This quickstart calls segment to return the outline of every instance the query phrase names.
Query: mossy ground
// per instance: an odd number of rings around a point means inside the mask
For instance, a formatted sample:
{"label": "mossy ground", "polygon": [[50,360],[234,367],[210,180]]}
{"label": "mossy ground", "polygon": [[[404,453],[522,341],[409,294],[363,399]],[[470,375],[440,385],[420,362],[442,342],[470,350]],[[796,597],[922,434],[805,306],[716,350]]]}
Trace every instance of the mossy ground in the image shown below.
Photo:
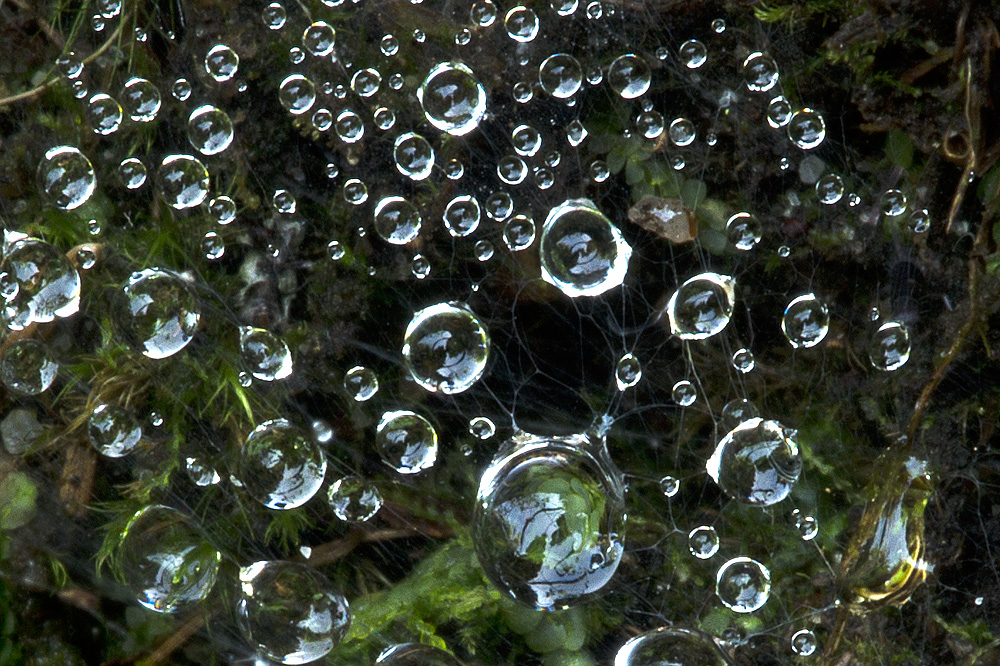
{"label": "mossy ground", "polygon": [[[819,155],[864,198],[861,207],[823,208],[779,161],[803,156],[747,105],[715,124],[718,142],[693,172],[670,169],[663,147],[622,134],[632,119],[618,98],[590,95],[583,110],[539,99],[526,118],[542,126],[582,116],[592,135],[577,152],[560,145],[565,163],[551,193],[518,191],[542,220],[544,197],[589,196],[616,217],[637,253],[623,292],[600,302],[571,302],[538,281],[536,259],[502,252],[488,265],[435,230],[419,249],[434,265],[431,279],[415,281],[406,254],[354,229],[365,223],[321,168],[330,161],[365,178],[373,192],[384,179],[385,141],[351,147],[320,135],[282,109],[275,93],[308,15],[351,24],[337,39],[359,69],[387,31],[405,39],[419,26],[427,42],[410,42],[394,66],[413,87],[432,61],[455,56],[453,37],[467,14],[432,3],[380,2],[354,9],[288,3],[289,28],[272,34],[261,25],[259,3],[194,0],[135,0],[99,32],[91,30],[95,2],[0,2],[0,211],[6,228],[42,237],[65,251],[85,242],[101,244],[100,260],[85,276],[81,313],[35,331],[66,358],[57,386],[36,399],[4,393],[0,417],[21,406],[35,412],[46,434],[24,454],[1,459],[0,663],[227,663],[249,658],[231,617],[233,585],[221,583],[203,607],[177,619],[142,611],[113,575],[116,539],[132,511],[154,500],[194,514],[227,557],[222,579],[253,558],[298,558],[301,544],[313,547],[311,561],[346,591],[354,610],[354,628],[329,663],[367,664],[392,642],[417,640],[449,649],[471,664],[608,664],[622,641],[667,621],[719,634],[736,626],[750,639],[732,653],[739,664],[790,663],[790,633],[805,626],[817,632],[825,664],[1000,664],[1000,464],[996,455],[1000,372],[1000,249],[994,224],[1000,200],[1000,86],[996,7],[989,3],[887,1],[768,3],[611,2],[613,28],[553,36],[554,48],[588,48],[599,65],[631,48],[653,60],[655,47],[697,37],[728,63],[699,77],[675,65],[661,68],[650,96],[668,119],[683,114],[705,127],[718,109],[704,99],[738,80],[738,54],[763,48],[777,59],[786,97],[824,112],[829,137]],[[628,553],[607,596],[572,612],[544,616],[518,608],[489,586],[477,565],[467,530],[478,475],[496,447],[466,435],[468,418],[487,413],[509,437],[510,410],[528,431],[580,431],[605,410],[617,419],[608,446],[630,484]],[[197,488],[181,469],[184,456],[201,455],[225,471],[254,424],[279,416],[327,420],[337,435],[327,449],[337,471],[376,478],[387,504],[371,525],[345,526],[316,504],[288,512],[268,512],[227,485]],[[851,615],[830,606],[851,587],[838,573],[838,559],[855,547],[864,504],[908,454],[927,460],[934,480],[922,514],[926,555],[935,568],[906,604]],[[750,397],[764,413],[798,429],[806,466],[792,503],[820,519],[816,541],[798,540],[784,506],[763,513],[726,500],[702,472],[717,435],[717,409],[731,397]],[[240,205],[238,223],[219,228],[202,212],[177,213],[159,201],[152,182],[135,193],[122,187],[114,172],[123,157],[138,156],[151,168],[169,151],[187,151],[184,108],[168,91],[184,75],[234,119],[238,141],[210,164],[213,191],[231,195]],[[403,325],[418,305],[462,296],[490,325],[495,354],[483,392],[442,401],[407,382],[397,354]],[[207,315],[193,344],[169,363],[151,363],[121,333],[121,285],[132,270],[155,265],[193,274]],[[741,288],[732,327],[755,352],[755,372],[734,381],[725,344],[683,347],[645,317],[682,279],[706,266],[733,271]],[[413,483],[390,476],[370,446],[378,411],[350,400],[340,387],[344,370],[358,362],[378,370],[383,406],[405,403],[426,412],[445,436],[438,468]],[[107,140],[93,135],[55,60],[72,49],[86,62],[86,85],[116,94],[127,75],[143,75],[160,86],[165,107],[153,125],[128,124]],[[767,563],[775,582],[772,600],[759,613],[739,617],[720,606],[711,591],[721,555],[705,563],[687,553],[686,531],[698,524],[716,524],[727,556],[748,555]],[[146,448],[124,465],[97,458],[83,432],[89,408],[109,400],[165,418]],[[65,214],[43,204],[34,171],[45,149],[60,143],[81,147],[98,168],[99,193],[82,209]],[[295,356],[296,373],[279,385],[240,385],[236,324],[265,326],[283,336]],[[625,210],[645,194],[679,198],[697,213],[703,246],[673,245],[627,223]],[[788,298],[809,289],[821,294],[833,318],[828,340],[813,352],[791,350],[775,323]],[[906,320],[914,341],[911,361],[895,374],[874,372],[866,357],[872,307]],[[492,88],[491,112],[506,122],[522,113],[509,94],[514,53],[507,40],[474,35],[478,76]],[[473,181],[490,179],[510,126],[439,144],[441,163],[457,156]],[[751,261],[726,249],[721,233],[728,213],[754,210],[767,229]],[[931,212],[932,230],[919,236],[871,209],[890,186]],[[241,54],[241,84],[211,85],[199,64],[208,47],[222,40]],[[640,385],[618,397],[610,374],[626,338],[644,366]],[[668,402],[671,385],[692,373],[715,409],[681,410]],[[294,192],[300,210],[292,219],[275,214],[267,203],[277,187]],[[226,255],[207,262],[200,238],[213,227],[226,239]],[[406,193],[429,206],[455,187],[444,180]],[[604,158],[613,177],[601,187],[587,180],[588,164]],[[667,473],[680,477],[683,490],[668,502],[656,482]],[[325,257],[331,237],[350,246],[338,264]],[[721,16],[726,32],[714,36],[708,26]],[[89,235],[87,220],[100,220],[102,235]]]}

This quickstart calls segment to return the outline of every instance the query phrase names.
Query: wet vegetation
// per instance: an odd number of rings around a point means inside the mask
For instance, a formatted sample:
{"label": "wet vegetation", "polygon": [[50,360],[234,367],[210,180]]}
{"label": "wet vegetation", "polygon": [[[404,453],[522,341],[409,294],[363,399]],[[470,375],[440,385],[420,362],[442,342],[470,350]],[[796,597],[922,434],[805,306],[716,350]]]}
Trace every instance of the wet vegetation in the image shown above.
{"label": "wet vegetation", "polygon": [[[0,614],[0,664],[224,664],[269,659],[360,665],[430,660],[489,665],[587,666],[619,661],[621,666],[653,666],[669,646],[688,664],[1000,664],[1000,459],[997,454],[1000,257],[1000,87],[996,9],[988,3],[808,0],[804,2],[542,2],[122,0],[0,1],[0,214],[5,232],[0,270]],[[430,654],[394,645],[413,642],[450,652]]]}

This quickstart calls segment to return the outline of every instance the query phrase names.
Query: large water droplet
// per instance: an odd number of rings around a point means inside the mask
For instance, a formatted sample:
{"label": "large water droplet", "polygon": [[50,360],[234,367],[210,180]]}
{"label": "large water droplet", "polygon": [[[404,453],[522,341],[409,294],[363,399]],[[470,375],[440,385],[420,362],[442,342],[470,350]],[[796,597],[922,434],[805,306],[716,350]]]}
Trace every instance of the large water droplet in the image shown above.
{"label": "large water droplet", "polygon": [[564,53],[557,53],[546,58],[539,66],[539,82],[543,90],[550,95],[559,99],[567,99],[573,96],[581,87],[583,78],[583,72],[579,61],[572,56]]}
{"label": "large water droplet", "polygon": [[790,139],[799,148],[805,150],[814,149],[822,143],[826,135],[825,120],[821,114],[809,108],[805,108],[793,113],[788,121],[787,130]]}
{"label": "large water droplet", "polygon": [[223,152],[231,145],[234,135],[232,122],[225,112],[212,105],[202,105],[192,111],[189,117],[187,127],[188,140],[195,149],[205,155],[214,155]]}
{"label": "large water droplet", "polygon": [[473,538],[477,556],[488,578],[505,594],[540,611],[565,609],[598,592],[608,583],[618,566],[623,552],[626,520],[622,476],[609,458],[603,441],[584,435],[544,437],[521,433],[503,447],[480,479],[473,524]]}
{"label": "large water droplet", "polygon": [[702,340],[720,333],[728,324],[733,313],[735,297],[735,280],[731,277],[714,273],[703,273],[687,280],[671,295],[666,307],[672,333],[683,340]]}
{"label": "large water droplet", "polygon": [[204,59],[204,68],[211,78],[218,82],[224,82],[233,79],[237,72],[239,64],[239,57],[233,49],[224,44],[216,44],[209,49]]}
{"label": "large water droplet", "polygon": [[123,111],[121,105],[112,97],[104,93],[97,93],[90,98],[87,104],[86,113],[89,123],[96,134],[109,135],[117,131],[123,118]]}
{"label": "large water droplet", "polygon": [[716,641],[712,636],[699,631],[675,627],[665,627],[646,632],[634,637],[625,643],[618,651],[615,657],[613,666],[727,666],[730,662],[725,658]]}
{"label": "large water droplet", "polygon": [[537,16],[534,11],[523,6],[518,5],[507,12],[504,23],[508,36],[513,40],[520,42],[528,42],[533,40],[537,36],[539,29],[539,22]]}
{"label": "large water droplet", "polygon": [[764,565],[748,557],[737,557],[723,564],[718,571],[716,581],[716,593],[723,604],[735,612],[744,613],[751,613],[761,608],[768,599],[770,591],[770,573]]}
{"label": "large water droplet", "polygon": [[147,175],[147,170],[145,165],[140,159],[133,157],[123,159],[119,165],[118,173],[125,187],[130,190],[137,189],[146,183]]}
{"label": "large water droplet", "polygon": [[641,96],[648,90],[651,80],[651,71],[648,64],[641,57],[634,54],[625,54],[615,59],[609,67],[607,79],[609,85],[613,91],[625,99],[633,99]]}
{"label": "large water droplet", "polygon": [[393,153],[396,167],[401,174],[415,181],[424,180],[430,175],[434,167],[435,155],[433,148],[425,138],[417,134],[410,132],[402,134],[395,140]]}
{"label": "large water droplet", "polygon": [[490,340],[486,329],[480,320],[467,306],[457,303],[439,303],[416,312],[405,330],[402,353],[411,377],[429,391],[440,391],[446,394],[460,393],[468,389],[480,379],[486,368],[490,347]]}
{"label": "large water droplet", "polygon": [[621,285],[626,275],[631,254],[631,248],[615,225],[589,200],[577,199],[566,201],[550,210],[542,230],[539,250],[543,280],[555,286],[569,297],[596,296]]}
{"label": "large water droplet", "polygon": [[481,209],[477,199],[471,195],[457,195],[447,204],[443,214],[443,220],[446,228],[452,237],[465,237],[474,233],[480,224],[481,214]]}
{"label": "large water droplet", "polygon": [[678,55],[680,62],[684,64],[688,69],[697,69],[704,65],[707,60],[708,53],[707,48],[701,41],[694,39],[688,39],[678,49]]}
{"label": "large water droplet", "polygon": [[369,400],[379,391],[379,383],[378,378],[374,371],[364,366],[354,366],[345,373],[344,382],[345,389],[356,402],[363,402]]}
{"label": "large water droplet", "polygon": [[163,613],[175,613],[206,598],[216,582],[221,556],[219,551],[207,543],[187,517],[175,509],[159,505],[152,505],[139,510],[131,519],[123,532],[118,551],[121,568],[126,583],[136,595],[140,604],[151,610]]}
{"label": "large water droplet", "polygon": [[436,430],[426,418],[408,410],[399,410],[384,413],[376,429],[376,447],[383,461],[401,474],[416,474],[433,466],[436,461],[438,452],[438,439]]}
{"label": "large water droplet", "polygon": [[835,174],[826,174],[817,180],[815,186],[818,200],[823,204],[830,205],[837,203],[842,197],[844,193],[844,184],[842,178]]}
{"label": "large water droplet", "polygon": [[279,100],[284,108],[294,115],[299,115],[305,113],[314,105],[316,97],[315,87],[311,80],[300,74],[292,74],[285,78],[279,86]]}
{"label": "large water droplet", "polygon": [[133,121],[143,123],[151,122],[156,118],[161,106],[161,97],[158,88],[148,80],[138,77],[133,77],[125,83],[121,96],[123,109]]}
{"label": "large water droplet", "polygon": [[876,331],[869,355],[872,365],[877,369],[889,372],[897,370],[907,362],[910,356],[911,346],[908,328],[900,322],[886,322]]}
{"label": "large water droplet", "polygon": [[419,234],[421,227],[421,217],[416,207],[401,196],[388,196],[379,200],[374,209],[374,227],[379,236],[387,242],[396,245],[404,245],[414,240]]}
{"label": "large water droplet", "polygon": [[750,250],[760,241],[762,232],[760,223],[756,217],[746,212],[739,212],[730,217],[726,226],[728,240],[737,250],[744,251]]}
{"label": "large water droplet", "polygon": [[709,559],[715,555],[719,548],[720,541],[717,533],[714,527],[710,526],[702,525],[691,530],[688,535],[688,545],[690,553],[695,557],[702,560]]}
{"label": "large water droplet", "polygon": [[241,568],[239,573],[240,593],[237,609],[239,624],[247,640],[270,659],[283,664],[297,665],[313,662],[327,655],[346,635],[351,619],[348,602],[336,589],[330,580],[307,565],[285,561],[260,561]]}
{"label": "large water droplet", "polygon": [[241,454],[237,475],[250,495],[270,509],[285,510],[300,507],[313,497],[323,483],[327,465],[326,459],[322,450],[305,431],[284,419],[274,419],[260,424],[248,435]]}
{"label": "large water droplet", "polygon": [[209,173],[201,161],[190,155],[176,154],[164,157],[158,170],[158,180],[161,196],[165,203],[178,210],[190,208],[200,205],[206,199],[209,189]]}
{"label": "large water droplet", "polygon": [[0,378],[5,386],[13,392],[23,395],[38,395],[49,388],[57,375],[59,367],[52,355],[48,345],[40,341],[32,339],[21,339],[10,344],[4,352],[0,367]]}
{"label": "large water droplet", "polygon": [[382,496],[376,487],[366,480],[357,476],[347,476],[339,479],[332,484],[328,492],[328,500],[335,515],[341,520],[348,522],[365,522],[374,517],[381,507],[383,502]]}
{"label": "large water droplet", "polygon": [[777,65],[772,57],[768,54],[757,51],[747,56],[743,63],[743,78],[748,90],[755,92],[765,92],[770,90],[777,84],[779,76]]}
{"label": "large water droplet", "polygon": [[731,497],[742,503],[759,506],[770,506],[786,498],[801,473],[802,461],[798,446],[793,437],[795,433],[773,420],[764,420],[758,417],[749,419],[740,424],[721,439],[706,464],[706,471],[719,487]]}
{"label": "large water droplet", "polygon": [[468,67],[458,62],[444,62],[434,65],[416,93],[427,120],[436,128],[455,136],[465,135],[475,129],[486,113],[486,90]]}
{"label": "large water droplet", "polygon": [[46,198],[59,209],[70,210],[80,207],[89,200],[96,188],[96,179],[93,167],[88,158],[76,148],[71,146],[58,146],[47,150],[38,168],[38,176],[41,189]]}
{"label": "large water droplet", "polygon": [[130,453],[140,442],[142,435],[142,429],[135,417],[129,410],[115,405],[101,404],[95,408],[88,419],[87,432],[90,442],[100,454],[110,457],[121,457]]}
{"label": "large water droplet", "polygon": [[159,359],[169,357],[184,348],[194,337],[200,318],[200,308],[198,298],[187,282],[175,273],[160,268],[149,268],[132,274],[124,289],[131,318],[131,334],[140,347],[143,354],[150,358]]}
{"label": "large water droplet", "polygon": [[315,21],[303,31],[302,42],[305,49],[315,56],[322,57],[330,55],[334,50],[336,32],[326,21]]}
{"label": "large water droplet", "polygon": [[826,306],[814,294],[805,294],[794,299],[786,306],[781,323],[781,328],[786,338],[794,348],[809,348],[818,345],[826,336],[829,330],[829,312]]}
{"label": "large water droplet", "polygon": [[241,356],[240,360],[243,368],[255,378],[262,381],[272,381],[285,379],[292,374],[293,366],[291,354],[285,342],[279,337],[266,329],[249,327],[241,327],[239,341]]}
{"label": "large water droplet", "polygon": [[21,238],[8,247],[0,265],[0,293],[6,301],[5,312],[6,326],[12,330],[20,330],[35,322],[41,323],[50,322],[56,318],[72,316],[80,309],[81,277],[66,256],[49,243],[33,238]]}

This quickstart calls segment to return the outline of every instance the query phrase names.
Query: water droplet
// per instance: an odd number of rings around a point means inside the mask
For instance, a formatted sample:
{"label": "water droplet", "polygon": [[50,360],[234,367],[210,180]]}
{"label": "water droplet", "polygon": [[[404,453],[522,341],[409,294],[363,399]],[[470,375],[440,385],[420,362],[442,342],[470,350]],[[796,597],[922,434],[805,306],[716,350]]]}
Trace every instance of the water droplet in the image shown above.
{"label": "water droplet", "polygon": [[664,128],[664,121],[663,117],[659,112],[651,111],[646,111],[638,115],[636,122],[636,128],[645,138],[654,139],[662,135]]}
{"label": "water droplet", "polygon": [[731,360],[732,366],[741,373],[745,374],[751,372],[755,367],[755,360],[751,351],[745,348],[741,348],[733,353]]}
{"label": "water droplet", "polygon": [[802,515],[799,509],[795,509],[792,513],[795,528],[802,540],[809,541],[816,537],[819,529],[817,520],[812,516]]}
{"label": "water droplet", "polygon": [[382,495],[376,487],[365,479],[353,475],[340,478],[331,485],[328,492],[328,501],[335,515],[342,521],[358,523],[367,521],[374,517],[381,507],[383,502]]}
{"label": "water droplet", "polygon": [[720,18],[715,18],[711,23],[711,27],[713,31],[717,34],[721,34],[725,32],[726,28],[726,23],[724,19]]}
{"label": "water droplet", "polygon": [[145,183],[147,178],[147,170],[144,164],[137,158],[131,157],[123,159],[119,165],[118,173],[125,187],[131,190],[137,189]]}
{"label": "water droplet", "polygon": [[371,68],[367,68],[358,71],[352,76],[351,83],[351,89],[360,96],[365,98],[370,97],[377,93],[381,85],[382,78],[380,73],[376,70]]}
{"label": "water droplet", "polygon": [[435,429],[427,419],[409,410],[384,412],[376,430],[376,447],[383,461],[401,474],[416,474],[433,466],[436,461],[438,452],[438,437]]}
{"label": "water droplet", "polygon": [[156,612],[167,613],[179,612],[206,598],[216,582],[221,556],[218,550],[209,545],[187,517],[175,509],[160,505],[152,505],[139,510],[130,520],[123,532],[117,551],[125,583],[132,589],[141,605]]}
{"label": "water droplet", "polygon": [[435,156],[434,151],[429,142],[424,137],[411,132],[400,135],[394,142],[394,159],[397,170],[403,175],[415,181],[425,180],[430,175],[434,166]]}
{"label": "water droplet", "polygon": [[595,160],[590,164],[589,171],[591,180],[597,183],[601,183],[607,180],[610,176],[610,171],[605,161],[601,160]]}
{"label": "water droplet", "polygon": [[192,111],[189,117],[187,125],[187,132],[188,140],[195,149],[205,155],[215,155],[224,151],[231,145],[233,138],[233,125],[228,115],[223,111],[211,105],[202,105]]}
{"label": "water droplet", "polygon": [[0,366],[0,379],[6,387],[17,394],[26,395],[37,395],[48,389],[55,379],[59,368],[48,346],[37,340],[26,338],[11,343],[4,352]]}
{"label": "water droplet", "polygon": [[102,404],[94,409],[88,420],[87,431],[88,437],[91,443],[100,454],[110,457],[122,457],[134,450],[141,440],[142,434],[141,427],[130,411],[114,405]]}
{"label": "water droplet", "polygon": [[534,241],[536,232],[534,221],[529,217],[523,214],[518,214],[505,223],[503,231],[503,241],[511,252],[522,251],[531,246]]}
{"label": "water droplet", "polygon": [[769,102],[766,113],[768,123],[771,127],[776,129],[784,126],[788,124],[792,115],[792,110],[789,101],[783,96],[776,96]]}
{"label": "water droplet", "polygon": [[277,212],[281,214],[290,215],[295,213],[297,208],[297,203],[295,198],[291,193],[284,189],[277,189],[272,195],[272,205]]}
{"label": "water droplet", "polygon": [[474,250],[477,260],[484,262],[492,258],[495,250],[493,244],[487,240],[478,240],[475,245]]}
{"label": "water droplet", "polygon": [[567,141],[571,146],[576,147],[580,145],[586,138],[589,133],[579,120],[573,120],[567,125],[566,130]]}
{"label": "water droplet", "polygon": [[728,561],[719,568],[716,580],[716,594],[725,606],[736,612],[743,613],[751,613],[761,608],[768,599],[770,591],[770,573],[764,565],[748,557],[738,557]]}
{"label": "water droplet", "polygon": [[724,431],[732,430],[743,422],[759,416],[759,411],[755,404],[745,398],[728,401],[723,407],[719,424],[720,429]]}
{"label": "water droplet", "polygon": [[300,74],[292,74],[285,78],[279,86],[279,100],[284,108],[294,115],[299,115],[308,111],[313,105],[316,98],[315,87],[311,80]]}
{"label": "water droplet", "polygon": [[471,195],[458,195],[447,204],[443,215],[444,224],[450,235],[454,237],[465,237],[475,232],[480,223],[481,211],[477,199]]}
{"label": "water droplet", "polygon": [[419,234],[421,227],[421,218],[416,206],[402,197],[396,196],[387,196],[378,201],[374,210],[374,227],[379,236],[388,243],[396,245],[404,245],[414,240]]}
{"label": "water droplet", "polygon": [[222,195],[212,199],[209,203],[209,213],[218,224],[223,225],[227,225],[234,221],[236,216],[236,203],[228,196]]}
{"label": "water droplet", "polygon": [[429,261],[423,254],[417,254],[412,258],[410,266],[412,275],[419,280],[425,279],[431,273],[431,266]]}
{"label": "water droplet", "polygon": [[595,296],[621,285],[626,275],[631,254],[631,248],[611,221],[589,200],[576,199],[566,201],[550,210],[542,230],[540,248],[542,278],[570,297]]}
{"label": "water droplet", "polygon": [[416,93],[426,118],[431,125],[438,129],[454,136],[459,136],[467,134],[476,128],[486,113],[486,90],[468,67],[458,62],[443,62],[433,66]]}
{"label": "water droplet", "polygon": [[74,52],[70,51],[64,55],[57,58],[56,64],[61,73],[69,79],[77,79],[82,74],[84,67],[82,61],[78,58]]}
{"label": "water droplet", "polygon": [[511,185],[515,185],[523,182],[527,174],[527,166],[521,158],[510,155],[500,159],[497,168],[497,173],[501,180],[506,184]]}
{"label": "water droplet", "polygon": [[897,189],[889,189],[882,194],[879,202],[882,213],[888,217],[897,217],[903,214],[907,208],[907,198],[904,193]]}
{"label": "water droplet", "polygon": [[625,511],[622,476],[607,455],[604,441],[585,435],[545,437],[520,433],[503,446],[481,477],[473,521],[473,540],[479,561],[490,581],[505,594],[538,610],[562,610],[593,595],[606,585],[616,571],[624,549]]}
{"label": "water droplet", "polygon": [[360,205],[366,202],[368,198],[368,192],[367,187],[364,182],[356,178],[352,178],[345,181],[342,192],[345,201],[353,205]]}
{"label": "water droplet", "polygon": [[280,3],[276,2],[272,2],[266,6],[261,15],[264,25],[271,30],[280,30],[285,24],[287,17],[287,13],[285,7]]}
{"label": "water droplet", "polygon": [[680,481],[675,477],[667,475],[661,478],[659,482],[659,486],[661,491],[665,497],[671,498],[677,495],[680,489]]}
{"label": "water droplet", "polygon": [[911,346],[908,328],[903,323],[891,321],[885,323],[876,330],[869,357],[872,364],[877,369],[889,372],[897,370],[907,362],[910,356]]}
{"label": "water droplet", "polygon": [[479,416],[470,420],[469,425],[469,431],[476,439],[484,441],[493,437],[496,431],[496,427],[492,420],[487,417]]}
{"label": "water droplet", "polygon": [[233,49],[224,44],[216,44],[209,49],[204,59],[204,64],[205,70],[210,77],[218,82],[225,82],[233,79],[237,72],[239,64],[239,56]]}
{"label": "water droplet", "polygon": [[350,396],[357,402],[363,402],[372,398],[379,391],[379,384],[377,376],[373,370],[363,366],[354,366],[345,373],[344,382],[344,386]]}
{"label": "water droplet", "polygon": [[632,353],[627,353],[620,358],[616,366],[615,373],[616,384],[619,391],[623,391],[628,388],[635,386],[640,381],[642,374],[642,369],[639,361]]}
{"label": "water droplet", "polygon": [[707,60],[707,49],[703,43],[695,39],[690,39],[681,44],[678,50],[678,55],[681,62],[689,69],[697,69],[704,65]]}
{"label": "water droplet", "polygon": [[161,97],[159,91],[154,84],[147,80],[139,77],[133,77],[125,83],[121,97],[123,107],[130,119],[136,122],[147,123],[155,119],[161,107]]}
{"label": "water droplet", "polygon": [[203,253],[207,259],[212,261],[220,259],[224,256],[225,250],[225,243],[223,238],[215,231],[207,231],[202,238],[201,247]]}
{"label": "water droplet", "polygon": [[332,240],[328,243],[327,248],[328,255],[332,261],[340,261],[345,255],[345,249],[338,240]]}
{"label": "water droplet", "polygon": [[334,28],[324,21],[315,21],[304,30],[302,38],[303,47],[313,55],[319,57],[329,56],[333,51],[335,43],[335,32]]}
{"label": "water droplet", "polygon": [[634,99],[643,95],[649,88],[651,80],[651,71],[649,65],[640,57],[634,54],[626,54],[616,58],[609,67],[607,78],[608,84],[614,92],[625,99]]}
{"label": "water droplet", "polygon": [[243,481],[246,492],[269,509],[286,510],[302,506],[313,497],[323,483],[327,465],[322,449],[300,428],[283,419],[274,419],[260,424],[248,435],[238,465],[237,476]]}
{"label": "water droplet", "polygon": [[790,256],[790,249],[787,245],[783,245],[778,248],[777,253],[779,257],[786,258]]}
{"label": "water droplet", "polygon": [[80,305],[81,280],[78,272],[68,258],[54,246],[38,239],[25,237],[16,241],[7,248],[0,266],[0,283],[7,310],[7,327],[12,330],[20,330],[35,322],[41,323],[50,322],[57,318],[68,317],[76,313]]}
{"label": "water droplet", "polygon": [[[564,53],[557,53],[546,58],[539,66],[539,82],[543,90],[550,95],[558,99],[567,99],[573,96],[581,87],[583,78],[582,68],[578,60],[572,56]],[[575,0],[573,2],[575,10]]]}
{"label": "water droplet", "polygon": [[673,120],[670,125],[668,131],[668,135],[672,143],[680,147],[688,146],[696,139],[696,130],[694,125],[690,120],[680,117]]}
{"label": "water droplet", "polygon": [[842,178],[835,174],[826,174],[818,179],[815,186],[818,200],[824,204],[831,205],[836,203],[841,200],[844,192],[844,184]]}
{"label": "water droplet", "polygon": [[217,484],[221,482],[221,477],[216,469],[205,460],[198,457],[185,457],[185,470],[192,482],[199,487],[205,487]]}
{"label": "water droplet", "polygon": [[70,210],[80,207],[90,199],[96,187],[96,179],[93,167],[88,158],[76,148],[71,146],[58,146],[47,150],[38,168],[38,177],[43,194],[55,206],[63,210]]}
{"label": "water droplet", "polygon": [[672,333],[684,340],[702,340],[720,333],[728,324],[733,313],[735,297],[735,280],[731,277],[714,273],[703,273],[687,280],[672,294],[666,307]]}
{"label": "water droplet", "polygon": [[452,158],[444,165],[444,171],[447,178],[451,180],[458,180],[462,178],[465,172],[465,167],[458,159]]}
{"label": "water droplet", "polygon": [[174,154],[163,158],[157,173],[161,197],[165,203],[178,210],[195,207],[201,204],[207,196],[209,185],[209,174],[203,163],[192,155]]}
{"label": "water droplet", "polygon": [[138,344],[143,354],[149,358],[158,359],[169,357],[182,349],[193,339],[200,319],[200,309],[197,296],[187,282],[175,273],[160,268],[149,268],[132,274],[124,290],[130,315],[130,335]]}
{"label": "water droplet", "polygon": [[792,651],[799,656],[805,657],[813,655],[819,646],[816,637],[813,632],[807,629],[803,629],[794,633],[790,642]]}
{"label": "water droplet", "polygon": [[92,219],[87,222],[88,229],[88,233],[93,236],[99,235],[102,230],[100,223],[96,219]]}
{"label": "water droplet", "polygon": [[757,51],[747,56],[743,63],[743,76],[747,89],[752,92],[768,92],[777,84],[779,77],[778,68],[773,58],[768,54]]}
{"label": "water droplet", "polygon": [[114,98],[104,93],[99,93],[92,96],[88,102],[86,110],[88,121],[96,134],[103,135],[109,135],[118,130],[123,117],[123,111],[121,106]]}
{"label": "water droplet", "polygon": [[671,397],[676,404],[686,407],[692,405],[698,399],[697,391],[693,384],[688,380],[680,380],[673,385],[671,393]]}
{"label": "water droplet", "polygon": [[82,270],[89,270],[96,265],[97,255],[93,246],[86,245],[78,248],[75,254],[76,263],[80,268]]}
{"label": "water droplet", "polygon": [[720,541],[715,527],[702,525],[691,530],[688,536],[688,542],[689,552],[698,559],[706,560],[711,558],[718,552]]}
{"label": "water droplet", "polygon": [[746,212],[739,212],[730,217],[726,226],[728,240],[738,251],[749,251],[761,240],[761,226],[756,217]]}
{"label": "water droplet", "polygon": [[285,379],[292,374],[293,366],[291,354],[285,342],[279,337],[266,329],[249,327],[241,327],[239,340],[241,357],[241,365],[256,379],[263,381],[272,381]]}
{"label": "water droplet", "polygon": [[505,28],[509,37],[518,42],[528,42],[533,40],[539,32],[539,22],[537,16],[534,11],[523,6],[518,5],[507,12],[504,22]]}
{"label": "water droplet", "polygon": [[470,9],[470,20],[477,25],[481,27],[488,27],[494,23],[498,14],[496,4],[491,0],[479,0],[473,3]]}
{"label": "water droplet", "polygon": [[406,328],[402,353],[411,377],[428,391],[440,391],[446,394],[460,393],[468,389],[481,378],[486,368],[490,347],[490,340],[486,329],[476,315],[465,305],[456,303],[439,303],[416,312]]}
{"label": "water droplet", "polygon": [[593,0],[587,4],[586,11],[587,18],[591,20],[599,20],[603,15],[603,6],[599,0]]}
{"label": "water droplet", "polygon": [[346,635],[351,620],[348,602],[336,589],[331,581],[314,569],[304,564],[286,561],[260,561],[239,569],[240,595],[237,605],[237,613],[240,627],[248,641],[271,660],[284,664],[303,664],[319,660],[331,651]]}
{"label": "water droplet", "polygon": [[787,132],[790,140],[799,148],[805,150],[814,149],[822,143],[826,135],[825,120],[821,114],[809,108],[805,108],[793,113],[788,121]]}
{"label": "water droplet", "polygon": [[708,474],[724,492],[741,503],[759,506],[770,506],[782,500],[789,494],[801,471],[802,461],[798,446],[793,437],[795,432],[787,429],[778,422],[757,417],[742,422],[721,439],[706,464]]}
{"label": "water droplet", "polygon": [[917,209],[912,212],[907,221],[907,227],[910,232],[916,234],[922,234],[927,232],[930,228],[930,217],[927,209]]}
{"label": "water droplet", "polygon": [[528,125],[521,124],[514,128],[511,134],[511,139],[515,152],[522,157],[533,157],[539,150],[542,143],[541,137],[536,129]]}
{"label": "water droplet", "polygon": [[727,666],[730,662],[725,658],[714,638],[702,632],[678,627],[665,627],[643,633],[629,640],[620,648],[615,657],[613,666]]}
{"label": "water droplet", "polygon": [[171,93],[173,97],[179,101],[186,101],[191,95],[192,91],[192,87],[189,81],[184,78],[177,78],[171,86]]}
{"label": "water droplet", "polygon": [[501,191],[490,194],[486,200],[485,204],[487,215],[492,219],[498,221],[506,220],[513,213],[513,198],[506,192]]}
{"label": "water droplet", "polygon": [[785,308],[781,323],[781,328],[786,338],[794,348],[810,348],[819,344],[826,336],[829,330],[829,312],[826,306],[814,295],[810,293],[794,298]]}

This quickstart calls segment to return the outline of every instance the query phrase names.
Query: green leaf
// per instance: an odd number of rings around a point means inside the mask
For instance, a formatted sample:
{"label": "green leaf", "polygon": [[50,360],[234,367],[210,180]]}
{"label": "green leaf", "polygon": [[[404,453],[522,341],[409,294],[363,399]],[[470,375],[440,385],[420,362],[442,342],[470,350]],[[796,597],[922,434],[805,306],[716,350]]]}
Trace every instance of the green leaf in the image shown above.
{"label": "green leaf", "polygon": [[907,133],[899,129],[893,129],[888,133],[885,150],[891,162],[902,169],[907,170],[912,166],[914,149],[912,141]]}

